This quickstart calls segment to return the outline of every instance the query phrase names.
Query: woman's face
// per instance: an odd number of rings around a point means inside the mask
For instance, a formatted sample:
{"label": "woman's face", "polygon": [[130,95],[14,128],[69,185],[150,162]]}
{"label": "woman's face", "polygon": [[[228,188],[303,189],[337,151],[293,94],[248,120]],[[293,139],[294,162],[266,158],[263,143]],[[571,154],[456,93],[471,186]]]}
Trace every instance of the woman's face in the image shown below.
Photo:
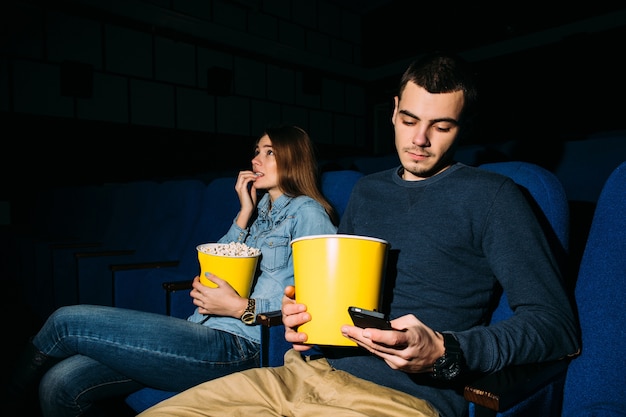
{"label": "woman's face", "polygon": [[259,140],[255,149],[255,155],[252,161],[252,169],[255,174],[257,174],[257,178],[254,183],[255,188],[267,190],[273,198],[275,193],[281,194],[281,192],[278,188],[278,173],[276,159],[269,136],[265,135]]}

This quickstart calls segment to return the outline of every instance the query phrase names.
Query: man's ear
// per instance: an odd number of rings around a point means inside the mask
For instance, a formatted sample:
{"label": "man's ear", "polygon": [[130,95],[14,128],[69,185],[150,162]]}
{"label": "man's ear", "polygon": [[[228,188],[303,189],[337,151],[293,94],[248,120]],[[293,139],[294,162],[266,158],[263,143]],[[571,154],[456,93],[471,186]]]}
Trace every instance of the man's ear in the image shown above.
{"label": "man's ear", "polygon": [[399,101],[399,97],[398,96],[394,96],[394,109],[392,113],[391,120],[392,123],[395,127],[395,119],[397,114]]}

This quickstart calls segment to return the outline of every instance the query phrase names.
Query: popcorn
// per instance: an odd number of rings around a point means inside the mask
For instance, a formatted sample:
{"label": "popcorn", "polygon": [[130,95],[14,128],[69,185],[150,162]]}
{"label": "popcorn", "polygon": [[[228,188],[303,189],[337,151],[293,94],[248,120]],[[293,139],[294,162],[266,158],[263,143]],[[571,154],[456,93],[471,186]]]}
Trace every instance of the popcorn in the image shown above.
{"label": "popcorn", "polygon": [[260,253],[260,249],[247,246],[246,244],[238,242],[231,242],[231,243],[203,245],[199,246],[199,250],[204,253],[221,256],[244,257],[258,256]]}

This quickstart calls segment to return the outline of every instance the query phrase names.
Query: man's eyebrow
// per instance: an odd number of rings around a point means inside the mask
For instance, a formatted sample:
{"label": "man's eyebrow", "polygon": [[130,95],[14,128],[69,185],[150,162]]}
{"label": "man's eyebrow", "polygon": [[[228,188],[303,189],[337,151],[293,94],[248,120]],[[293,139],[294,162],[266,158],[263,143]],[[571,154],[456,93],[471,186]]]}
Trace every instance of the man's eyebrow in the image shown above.
{"label": "man's eyebrow", "polygon": [[[458,120],[451,118],[443,117],[445,118],[440,118],[431,120],[432,123],[445,122],[451,123],[457,125],[458,125]],[[414,114],[407,110],[399,110],[399,113],[403,114],[409,117],[419,120],[421,120],[418,116]]]}
{"label": "man's eyebrow", "polygon": [[413,114],[407,110],[400,110],[399,113],[400,113],[415,119],[419,119],[419,117]]}

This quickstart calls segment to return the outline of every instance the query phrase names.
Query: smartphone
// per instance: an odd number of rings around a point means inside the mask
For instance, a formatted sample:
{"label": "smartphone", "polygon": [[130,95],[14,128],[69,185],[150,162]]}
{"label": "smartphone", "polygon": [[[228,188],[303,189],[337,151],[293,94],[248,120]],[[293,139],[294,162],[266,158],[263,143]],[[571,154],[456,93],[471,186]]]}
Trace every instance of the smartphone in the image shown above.
{"label": "smartphone", "polygon": [[383,313],[352,306],[348,308],[348,312],[355,326],[363,328],[375,328],[385,330],[391,330],[393,329],[387,317]]}

